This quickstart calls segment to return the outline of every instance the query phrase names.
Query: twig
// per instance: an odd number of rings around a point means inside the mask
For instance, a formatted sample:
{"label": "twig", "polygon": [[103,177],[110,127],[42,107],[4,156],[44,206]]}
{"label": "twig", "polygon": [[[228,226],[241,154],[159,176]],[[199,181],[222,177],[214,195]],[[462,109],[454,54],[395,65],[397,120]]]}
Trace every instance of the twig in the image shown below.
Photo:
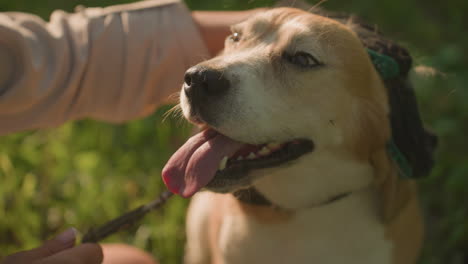
{"label": "twig", "polygon": [[92,228],[83,236],[82,243],[96,243],[115,233],[119,231],[127,228],[131,226],[144,217],[148,213],[153,210],[157,209],[163,205],[173,194],[169,191],[164,191],[158,198],[147,204],[139,207],[116,218],[107,222],[99,227],[94,229]]}

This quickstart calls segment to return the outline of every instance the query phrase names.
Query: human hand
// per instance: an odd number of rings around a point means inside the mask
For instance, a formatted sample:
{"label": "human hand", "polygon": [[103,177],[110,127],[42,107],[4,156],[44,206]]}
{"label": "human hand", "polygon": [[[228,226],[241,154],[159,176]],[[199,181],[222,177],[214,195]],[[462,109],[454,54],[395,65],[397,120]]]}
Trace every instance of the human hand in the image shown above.
{"label": "human hand", "polygon": [[52,239],[44,243],[40,247],[30,250],[19,252],[12,255],[8,256],[0,262],[0,264],[57,264],[61,263],[74,264],[100,264],[103,260],[102,248],[97,244],[84,244],[74,247],[76,236],[76,229],[70,228]]}

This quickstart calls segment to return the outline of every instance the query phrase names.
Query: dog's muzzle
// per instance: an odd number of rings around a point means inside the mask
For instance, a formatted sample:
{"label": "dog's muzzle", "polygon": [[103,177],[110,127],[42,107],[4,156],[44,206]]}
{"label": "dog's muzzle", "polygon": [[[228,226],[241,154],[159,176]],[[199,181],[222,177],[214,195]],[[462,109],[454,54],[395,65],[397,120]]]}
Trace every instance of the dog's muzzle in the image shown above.
{"label": "dog's muzzle", "polygon": [[225,77],[221,71],[214,69],[202,66],[197,65],[187,70],[184,77],[185,82],[183,86],[184,92],[192,107],[196,109],[201,107],[205,104],[217,99],[227,94],[230,88],[230,81]]}

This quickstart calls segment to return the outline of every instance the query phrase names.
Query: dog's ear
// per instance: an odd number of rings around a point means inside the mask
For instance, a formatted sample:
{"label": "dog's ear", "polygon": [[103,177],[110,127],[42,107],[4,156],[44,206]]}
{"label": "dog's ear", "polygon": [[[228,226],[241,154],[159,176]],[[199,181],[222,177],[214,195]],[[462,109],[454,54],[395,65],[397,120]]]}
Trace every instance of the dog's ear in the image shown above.
{"label": "dog's ear", "polygon": [[[434,164],[433,156],[437,143],[437,137],[425,128],[421,119],[414,90],[407,76],[412,66],[412,59],[407,50],[391,41],[383,38],[374,28],[362,23],[353,27],[363,44],[368,50],[370,56],[386,87],[390,109],[391,138],[386,148],[372,154],[371,159],[377,173],[377,183],[380,190],[382,217],[385,222],[395,222],[397,217],[415,200],[414,193],[415,183],[407,179],[428,176]],[[387,69],[393,66],[397,69]]]}
{"label": "dog's ear", "polygon": [[[331,12],[321,9],[315,8],[311,11],[316,14],[326,16],[346,25],[357,34],[365,48],[367,48],[369,55],[383,80],[387,91],[390,108],[390,119],[392,139],[391,144],[402,154],[400,158],[404,158],[409,165],[410,169],[404,176],[411,178],[420,178],[428,175],[434,164],[434,152],[437,145],[437,137],[424,127],[419,113],[418,106],[414,90],[408,77],[408,74],[412,66],[412,59],[408,51],[403,47],[386,38],[379,32],[377,28],[366,23],[358,17],[344,14]],[[388,65],[395,65],[396,71],[392,69],[384,68]]]}
{"label": "dog's ear", "polygon": [[[410,201],[415,200],[414,194],[415,184],[407,178],[420,178],[428,175],[434,164],[433,156],[437,143],[437,137],[425,128],[421,119],[414,90],[408,77],[409,72],[412,66],[412,59],[407,50],[391,41],[383,38],[379,32],[367,25],[362,24],[353,27],[364,45],[369,51],[370,56],[386,87],[390,109],[391,139],[386,149],[372,155],[371,160],[377,172],[377,178],[382,207],[382,216],[385,222],[394,222],[396,217],[407,207]],[[397,68],[397,70],[387,70],[383,63]]]}
{"label": "dog's ear", "polygon": [[311,8],[311,6],[301,1],[279,1],[298,3],[295,7],[310,11],[315,14],[328,17],[348,26],[359,38],[364,46],[368,51],[369,55],[386,87],[390,108],[391,139],[388,143],[389,149],[395,151],[389,153],[395,160],[398,166],[404,166],[401,161],[407,162],[409,168],[399,175],[409,178],[420,178],[428,175],[434,164],[434,160],[433,156],[437,143],[437,137],[424,127],[419,113],[418,106],[414,90],[408,77],[408,74],[412,66],[412,59],[408,51],[403,47],[386,38],[380,33],[376,27],[368,24],[357,16],[350,15],[343,13],[333,12],[317,7]]}
{"label": "dog's ear", "polygon": [[429,131],[425,129],[421,120],[419,113],[415,95],[410,82],[405,78],[400,78],[389,80],[385,82],[388,89],[388,93],[391,110],[391,116],[390,116],[392,131],[392,137],[396,145],[406,158],[411,166],[412,170],[412,178],[420,178],[428,175],[434,164],[433,154],[437,144],[437,137]]}
{"label": "dog's ear", "polygon": [[[394,61],[397,68],[396,74],[387,77],[384,72],[380,72],[386,87],[390,106],[390,120],[392,131],[392,142],[402,154],[409,164],[411,172],[403,175],[412,178],[420,178],[428,175],[434,164],[433,154],[437,144],[437,137],[425,128],[421,119],[418,108],[415,92],[408,77],[408,73],[412,65],[412,59],[407,50],[391,41],[384,39],[379,34],[374,32],[365,34],[365,30],[361,30],[358,34],[366,47],[372,52]],[[377,68],[379,63],[373,60]],[[371,58],[374,55],[370,54]]]}

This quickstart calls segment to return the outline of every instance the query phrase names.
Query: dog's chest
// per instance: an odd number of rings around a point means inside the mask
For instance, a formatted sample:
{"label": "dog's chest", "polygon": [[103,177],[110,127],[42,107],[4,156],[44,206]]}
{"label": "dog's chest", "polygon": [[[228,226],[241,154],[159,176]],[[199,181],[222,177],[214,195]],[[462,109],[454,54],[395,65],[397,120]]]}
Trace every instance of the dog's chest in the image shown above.
{"label": "dog's chest", "polygon": [[219,235],[219,246],[223,256],[225,264],[238,263],[306,263],[335,264],[351,263],[368,264],[391,264],[391,242],[385,239],[384,228],[370,210],[370,204],[364,205],[357,196],[354,200],[349,200],[318,209],[296,213],[290,220],[273,223],[261,222],[251,216],[245,215],[226,215],[223,219]]}

